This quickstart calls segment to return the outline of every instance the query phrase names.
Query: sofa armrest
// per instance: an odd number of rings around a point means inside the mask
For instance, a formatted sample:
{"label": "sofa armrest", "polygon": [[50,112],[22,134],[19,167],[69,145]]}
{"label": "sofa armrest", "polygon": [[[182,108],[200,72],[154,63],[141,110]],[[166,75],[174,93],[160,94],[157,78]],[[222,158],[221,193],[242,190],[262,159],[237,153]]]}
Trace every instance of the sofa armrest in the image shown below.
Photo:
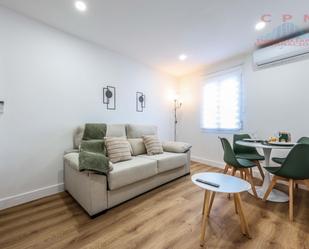
{"label": "sofa armrest", "polygon": [[79,151],[79,149],[75,149],[71,148],[72,149],[68,149],[64,151],[64,155],[66,155],[70,153],[75,153],[73,152],[78,153]]}
{"label": "sofa armrest", "polygon": [[[79,151],[77,150],[71,150],[71,152],[66,153],[63,158],[64,160],[64,165],[70,166],[73,169],[79,172],[80,172],[79,165]],[[97,174],[97,173],[92,171],[86,170],[82,171],[89,174]],[[109,164],[109,172],[113,170],[113,165],[110,161]]]}
{"label": "sofa armrest", "polygon": [[87,212],[91,217],[107,209],[108,208],[107,191],[107,177],[104,175],[95,174],[87,172],[80,172],[69,165],[65,162],[64,169],[64,184],[65,190],[69,192],[73,197]]}
{"label": "sofa armrest", "polygon": [[163,142],[162,147],[163,145],[163,150],[166,152],[180,153],[184,153],[188,152],[191,148],[192,147],[191,145],[187,143],[181,142],[167,141],[169,142]]}

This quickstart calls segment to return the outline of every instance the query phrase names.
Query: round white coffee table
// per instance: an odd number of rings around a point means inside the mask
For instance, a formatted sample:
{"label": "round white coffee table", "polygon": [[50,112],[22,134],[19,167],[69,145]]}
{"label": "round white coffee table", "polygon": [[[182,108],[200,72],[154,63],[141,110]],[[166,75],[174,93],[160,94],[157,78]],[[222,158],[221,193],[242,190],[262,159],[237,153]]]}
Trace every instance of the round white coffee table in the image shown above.
{"label": "round white coffee table", "polygon": [[[211,209],[215,196],[215,192],[225,193],[229,193],[233,194],[234,198],[235,211],[239,215],[242,233],[250,238],[250,234],[248,224],[245,217],[243,209],[243,205],[240,197],[240,193],[247,191],[252,188],[248,182],[236,177],[220,173],[212,173],[199,173],[192,176],[192,182],[196,185],[205,190],[204,199],[203,210],[202,212],[203,216],[202,221],[202,225],[200,239],[200,245],[203,246],[205,242],[206,225]],[[206,181],[212,183],[218,184],[220,186],[216,187],[203,183],[199,182],[198,180]]]}
{"label": "round white coffee table", "polygon": [[[266,145],[259,142],[255,142],[237,141],[236,143],[239,145],[250,147],[259,148],[261,148],[263,151],[265,159],[265,167],[269,167],[270,158],[272,149],[289,149],[289,150],[293,148],[292,146],[286,146],[270,145]],[[271,182],[271,177],[270,172],[266,171],[264,179],[262,186],[257,186],[256,189],[257,194],[260,199],[264,199],[263,198]],[[281,191],[274,189],[273,189],[269,196],[267,200],[269,201],[276,202],[286,202],[289,200],[288,195]],[[251,190],[251,188],[248,193],[253,194]]]}

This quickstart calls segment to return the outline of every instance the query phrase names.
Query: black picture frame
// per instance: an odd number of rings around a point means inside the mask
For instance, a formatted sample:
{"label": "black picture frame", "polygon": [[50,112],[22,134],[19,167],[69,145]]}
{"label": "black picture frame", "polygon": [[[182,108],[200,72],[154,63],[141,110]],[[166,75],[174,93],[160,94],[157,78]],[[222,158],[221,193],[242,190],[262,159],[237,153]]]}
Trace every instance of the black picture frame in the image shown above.
{"label": "black picture frame", "polygon": [[116,110],[116,88],[111,86],[107,86],[103,88],[103,104],[106,104],[107,110]]}
{"label": "black picture frame", "polygon": [[145,107],[146,107],[146,97],[144,93],[140,92],[136,92],[136,111],[139,112],[143,112]]}

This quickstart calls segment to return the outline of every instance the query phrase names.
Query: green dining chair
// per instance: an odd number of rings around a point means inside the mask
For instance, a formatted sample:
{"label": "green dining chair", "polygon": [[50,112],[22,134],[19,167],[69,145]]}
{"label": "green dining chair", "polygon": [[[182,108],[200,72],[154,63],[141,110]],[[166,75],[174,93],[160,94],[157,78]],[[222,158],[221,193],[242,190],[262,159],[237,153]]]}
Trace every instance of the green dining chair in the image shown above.
{"label": "green dining chair", "polygon": [[281,167],[264,167],[267,171],[274,175],[267,191],[264,196],[263,201],[266,201],[270,193],[276,184],[277,180],[284,180],[289,182],[289,217],[290,221],[293,221],[293,198],[294,184],[302,183],[309,187],[309,144],[296,144],[292,149],[284,161]]}
{"label": "green dining chair", "polygon": [[252,190],[255,197],[258,197],[257,194],[253,180],[252,173],[252,168],[256,166],[256,164],[252,161],[246,159],[238,158],[236,156],[229,142],[226,138],[223,138],[219,137],[220,141],[221,141],[224,153],[224,161],[226,164],[224,171],[224,174],[228,174],[227,173],[230,168],[232,169],[232,174],[234,177],[238,170],[240,173],[241,178],[246,180],[248,177],[248,180],[251,185]]}
{"label": "green dining chair", "polygon": [[[296,141],[298,142],[296,143],[301,144],[309,144],[309,137],[302,137]],[[272,160],[273,161],[276,163],[280,164],[284,164],[282,163],[284,162],[286,158],[273,157]]]}
{"label": "green dining chair", "polygon": [[246,134],[234,134],[233,139],[233,149],[235,154],[237,158],[250,160],[255,162],[256,166],[257,166],[263,180],[264,178],[264,173],[261,166],[259,161],[264,160],[265,160],[264,156],[260,155],[256,149],[256,148],[245,146],[240,145],[235,142],[240,141],[247,138],[251,138],[250,135]]}

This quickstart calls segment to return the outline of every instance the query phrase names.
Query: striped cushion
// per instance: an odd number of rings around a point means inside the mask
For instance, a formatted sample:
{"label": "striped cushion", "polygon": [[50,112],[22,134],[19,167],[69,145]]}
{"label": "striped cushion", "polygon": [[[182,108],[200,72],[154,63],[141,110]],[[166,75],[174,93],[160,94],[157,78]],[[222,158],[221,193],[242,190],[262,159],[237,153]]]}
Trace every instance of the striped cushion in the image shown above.
{"label": "striped cushion", "polygon": [[147,152],[148,155],[162,154],[163,152],[163,148],[161,143],[156,135],[145,135],[147,136],[143,136],[143,139]]}
{"label": "striped cushion", "polygon": [[105,139],[105,143],[107,151],[107,154],[111,162],[114,163],[122,161],[124,161],[132,159],[130,150],[130,146],[126,138],[124,137],[106,137]]}

